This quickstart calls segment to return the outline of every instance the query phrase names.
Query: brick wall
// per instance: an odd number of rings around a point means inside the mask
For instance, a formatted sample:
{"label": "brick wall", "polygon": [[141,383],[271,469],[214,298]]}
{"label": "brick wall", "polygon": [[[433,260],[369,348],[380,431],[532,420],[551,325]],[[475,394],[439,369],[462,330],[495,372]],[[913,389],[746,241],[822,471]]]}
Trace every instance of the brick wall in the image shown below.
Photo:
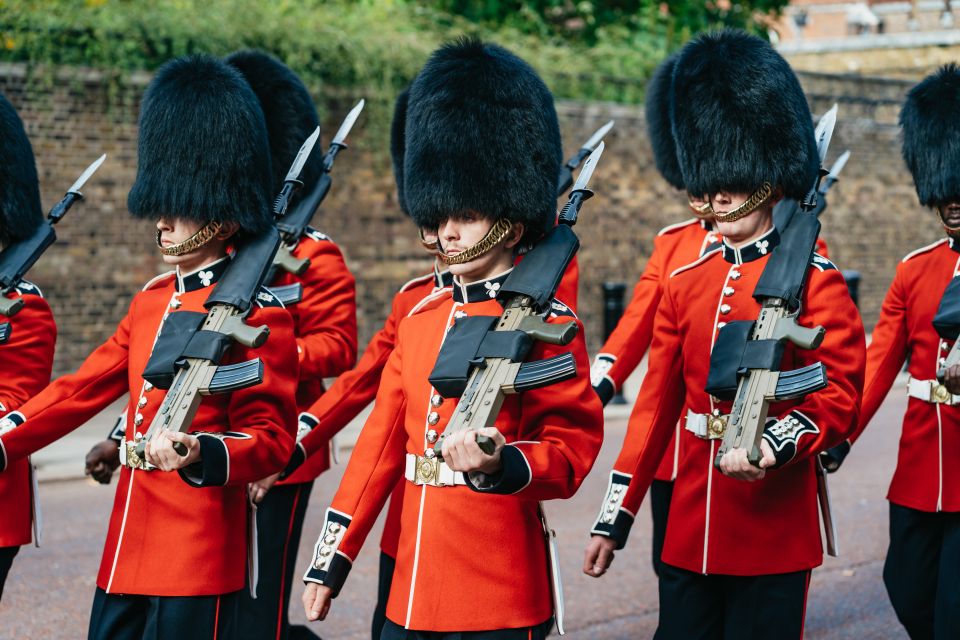
{"label": "brick wall", "polygon": [[[148,78],[143,75],[111,80],[91,71],[71,69],[30,73],[23,65],[0,64],[0,89],[21,112],[36,153],[44,207],[51,207],[87,164],[105,151],[110,157],[84,191],[87,197],[58,227],[59,241],[28,276],[43,288],[55,312],[59,327],[56,374],[73,371],[96,345],[109,336],[139,286],[163,269],[155,251],[151,224],[134,221],[125,211],[126,195],[136,173],[136,121],[139,99]],[[881,299],[901,255],[939,237],[934,215],[918,207],[911,182],[900,159],[896,123],[898,105],[910,83],[810,75],[802,77],[817,112],[822,112],[835,99],[841,99],[841,115],[831,157],[848,147],[854,154],[831,198],[831,206],[824,218],[824,235],[839,266],[863,272],[862,305],[867,325],[874,324]],[[563,102],[558,105],[568,155],[599,125],[613,117],[617,122],[593,183],[598,195],[586,205],[578,230],[582,240],[580,306],[592,350],[602,341],[601,284],[605,281],[635,282],[645,264],[657,229],[688,217],[683,199],[660,179],[652,163],[641,107]],[[350,150],[339,157],[332,191],[315,224],[342,245],[357,281],[362,345],[381,324],[397,286],[428,269],[413,228],[397,209],[387,149],[389,105],[372,105],[355,130]],[[357,96],[342,96],[322,103],[325,141]]]}

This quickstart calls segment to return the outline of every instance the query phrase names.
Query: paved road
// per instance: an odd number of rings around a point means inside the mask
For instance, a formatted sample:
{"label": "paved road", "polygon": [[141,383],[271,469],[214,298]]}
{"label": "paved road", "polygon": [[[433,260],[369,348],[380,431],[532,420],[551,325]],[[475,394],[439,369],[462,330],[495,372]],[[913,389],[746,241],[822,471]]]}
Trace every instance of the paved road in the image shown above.
{"label": "paved road", "polygon": [[[840,528],[841,558],[828,560],[813,576],[807,619],[808,639],[906,638],[891,609],[880,578],[887,541],[887,504],[884,497],[895,460],[900,420],[906,401],[902,388],[895,389],[831,486]],[[46,482],[41,486],[46,528],[43,548],[25,548],[15,562],[0,611],[0,639],[42,638],[75,640],[84,636],[113,490],[82,480]],[[627,549],[619,553],[612,573],[597,581],[579,572],[586,532],[605,487],[606,476],[622,440],[627,415],[623,409],[608,409],[608,436],[595,469],[574,500],[551,505],[549,515],[560,539],[566,587],[568,637],[573,639],[620,640],[652,637],[657,617],[656,583],[650,565],[649,513],[644,507]],[[378,525],[354,568],[343,595],[336,600],[330,619],[315,629],[327,639],[359,640],[369,637],[368,622],[375,595]],[[324,507],[328,504],[342,470],[342,465],[323,477],[314,492],[298,564],[305,565]],[[303,621],[298,602],[293,602],[292,619]],[[172,540],[169,549],[153,551],[175,553],[176,545],[190,542]],[[78,466],[83,453],[77,452]]]}

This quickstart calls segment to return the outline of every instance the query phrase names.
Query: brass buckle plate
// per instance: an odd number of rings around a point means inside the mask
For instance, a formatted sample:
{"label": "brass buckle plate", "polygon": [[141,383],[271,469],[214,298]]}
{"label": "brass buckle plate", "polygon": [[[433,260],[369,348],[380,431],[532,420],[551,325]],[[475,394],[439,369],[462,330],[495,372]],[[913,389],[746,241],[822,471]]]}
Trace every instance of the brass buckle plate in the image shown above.
{"label": "brass buckle plate", "polygon": [[417,485],[422,485],[426,484],[434,486],[439,486],[440,459],[438,457],[428,458],[417,455],[416,459],[414,483]]}
{"label": "brass buckle plate", "polygon": [[941,403],[943,404],[952,402],[952,395],[943,384],[939,384],[931,383],[931,389],[930,393],[931,401],[935,403]]}
{"label": "brass buckle plate", "polygon": [[126,441],[124,445],[126,452],[125,466],[134,469],[149,471],[155,469],[155,468],[137,454],[136,448],[138,443],[134,441]]}
{"label": "brass buckle plate", "polygon": [[729,415],[712,415],[707,417],[707,435],[708,439],[722,439],[724,435]]}

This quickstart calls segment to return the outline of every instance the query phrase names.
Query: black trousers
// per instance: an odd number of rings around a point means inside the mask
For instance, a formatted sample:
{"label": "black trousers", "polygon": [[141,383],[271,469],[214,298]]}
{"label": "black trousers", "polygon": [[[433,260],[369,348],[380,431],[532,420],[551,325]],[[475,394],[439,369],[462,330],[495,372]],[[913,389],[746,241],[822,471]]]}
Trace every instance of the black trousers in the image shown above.
{"label": "black trousers", "polygon": [[407,630],[388,619],[385,623],[380,640],[544,640],[553,626],[552,619],[533,627],[517,629],[509,629],[475,632],[438,632]]}
{"label": "black trousers", "polygon": [[733,639],[748,638],[752,640],[802,638],[806,597],[811,571],[755,576],[705,575],[684,570],[661,562],[659,582],[660,606],[659,623],[655,640]]}
{"label": "black trousers", "polygon": [[0,599],[1,601],[6,580],[14,559],[20,549],[19,545],[14,547],[0,547]]}
{"label": "black trousers", "polygon": [[231,640],[242,636],[232,632],[229,620],[224,619],[223,613],[229,609],[236,594],[227,594],[219,596],[167,597],[108,594],[98,587],[95,592],[87,640]]}
{"label": "black trousers", "polygon": [[674,481],[653,480],[650,489],[650,500],[653,525],[652,550],[652,563],[655,573],[659,576],[661,560],[670,505],[674,485]]}
{"label": "black trousers", "polygon": [[883,578],[892,605],[900,621],[912,639],[960,639],[960,513],[932,513],[919,511],[890,503],[890,543],[884,567]]}
{"label": "black trousers", "polygon": [[372,640],[379,640],[386,621],[386,608],[389,597],[392,580],[395,568],[396,560],[381,550],[379,565],[377,600],[373,615],[371,627],[371,636]]}
{"label": "black trousers", "polygon": [[319,638],[305,627],[290,628],[288,613],[302,527],[313,484],[309,483],[286,485],[275,485],[258,506],[257,517],[259,574],[256,600],[251,597],[248,588],[236,594],[233,620],[237,629],[242,630],[244,638],[260,640],[286,640],[290,637],[297,638]]}

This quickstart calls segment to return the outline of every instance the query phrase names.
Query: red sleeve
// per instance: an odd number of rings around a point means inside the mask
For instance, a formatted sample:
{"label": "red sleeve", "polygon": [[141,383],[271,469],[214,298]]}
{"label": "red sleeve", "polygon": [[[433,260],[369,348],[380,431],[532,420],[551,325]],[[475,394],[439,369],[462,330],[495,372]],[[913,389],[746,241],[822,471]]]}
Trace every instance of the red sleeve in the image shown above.
{"label": "red sleeve", "polygon": [[657,237],[654,242],[654,249],[642,274],[634,289],[632,298],[619,322],[598,353],[591,371],[591,382],[605,402],[619,389],[639,364],[650,345],[652,339],[654,319],[661,296],[662,280],[666,277],[664,260],[666,253],[662,245],[662,237]]}
{"label": "red sleeve", "polygon": [[50,383],[57,329],[49,305],[42,297],[35,295],[23,295],[24,306],[19,313],[6,320],[10,325],[10,334],[8,339],[0,345],[0,356],[8,373],[0,378],[0,402],[4,413],[15,410]]}
{"label": "red sleeve", "polygon": [[301,242],[308,242],[312,245],[309,254],[310,266],[300,280],[303,286],[303,298],[294,308],[297,326],[297,343],[299,354],[300,374],[302,379],[317,379],[337,376],[346,371],[355,363],[357,350],[357,332],[355,282],[337,245],[328,240],[318,241],[306,238]]}
{"label": "red sleeve", "polygon": [[405,446],[406,438],[405,421],[406,401],[401,382],[402,349],[399,343],[390,355],[384,369],[373,412],[362,429],[339,487],[327,512],[323,528],[315,547],[311,564],[304,576],[305,581],[325,584],[338,593],[352,564],[388,498],[402,475],[405,463]]}
{"label": "red sleeve", "polygon": [[892,386],[905,361],[908,351],[908,331],[906,317],[907,311],[903,280],[903,263],[898,266],[893,282],[884,299],[879,319],[873,331],[870,345],[867,350],[866,371],[863,396],[857,428],[849,439],[852,444],[859,437],[879,408]]}
{"label": "red sleeve", "polygon": [[682,345],[678,329],[676,305],[669,283],[657,310],[654,322],[650,359],[662,365],[648,371],[644,379],[629,421],[630,431],[628,438],[634,444],[636,461],[629,473],[629,487],[624,496],[621,509],[626,510],[632,521],[652,481],[672,437],[684,404],[686,392],[682,366]]}
{"label": "red sleeve", "polygon": [[305,457],[309,457],[325,446],[330,440],[375,399],[384,367],[395,345],[397,325],[405,314],[398,307],[396,296],[391,311],[382,328],[373,336],[360,360],[355,368],[339,376],[333,385],[306,411],[317,425],[299,442]]}
{"label": "red sleeve", "polygon": [[[131,318],[137,299],[133,299],[129,312],[120,323],[114,335],[92,353],[75,374],[61,377],[0,422],[0,458],[16,459],[26,457],[77,428],[128,391],[127,365]],[[5,461],[0,459],[0,470],[5,466]]]}
{"label": "red sleeve", "polygon": [[853,303],[841,272],[832,267],[824,270],[812,266],[808,285],[804,293],[804,306],[799,323],[808,327],[822,326],[826,331],[820,348],[812,350],[796,349],[795,366],[801,367],[820,362],[826,367],[828,383],[826,388],[808,395],[801,401],[778,415],[779,420],[769,420],[763,436],[773,448],[778,466],[802,460],[843,442],[856,428],[860,407],[860,393],[863,388],[866,355],[864,330],[858,311]]}
{"label": "red sleeve", "polygon": [[[580,374],[569,380],[526,392],[521,397],[521,433],[525,440],[507,444],[502,453],[503,471],[496,477],[469,474],[468,479],[472,489],[485,493],[514,494],[530,500],[568,499],[575,493],[592,467],[603,440],[603,407],[590,385],[587,376]],[[578,371],[587,371],[588,361],[581,324],[576,339],[566,346],[539,344],[530,360],[553,357],[569,351],[574,356]],[[568,322],[570,317],[551,318],[551,322]]]}
{"label": "red sleeve", "polygon": [[578,255],[574,255],[573,259],[566,269],[558,286],[557,292],[555,296],[557,300],[564,304],[576,312],[578,305],[579,269]]}
{"label": "red sleeve", "polygon": [[252,326],[267,325],[270,329],[270,336],[262,347],[254,349],[235,344],[231,351],[230,362],[240,362],[259,357],[263,363],[263,382],[231,393],[227,414],[230,429],[224,433],[194,432],[201,444],[201,462],[179,472],[186,482],[196,486],[243,485],[280,471],[290,458],[294,445],[297,421],[295,394],[298,381],[297,354],[292,318],[285,309],[277,307],[254,310],[247,322]]}

